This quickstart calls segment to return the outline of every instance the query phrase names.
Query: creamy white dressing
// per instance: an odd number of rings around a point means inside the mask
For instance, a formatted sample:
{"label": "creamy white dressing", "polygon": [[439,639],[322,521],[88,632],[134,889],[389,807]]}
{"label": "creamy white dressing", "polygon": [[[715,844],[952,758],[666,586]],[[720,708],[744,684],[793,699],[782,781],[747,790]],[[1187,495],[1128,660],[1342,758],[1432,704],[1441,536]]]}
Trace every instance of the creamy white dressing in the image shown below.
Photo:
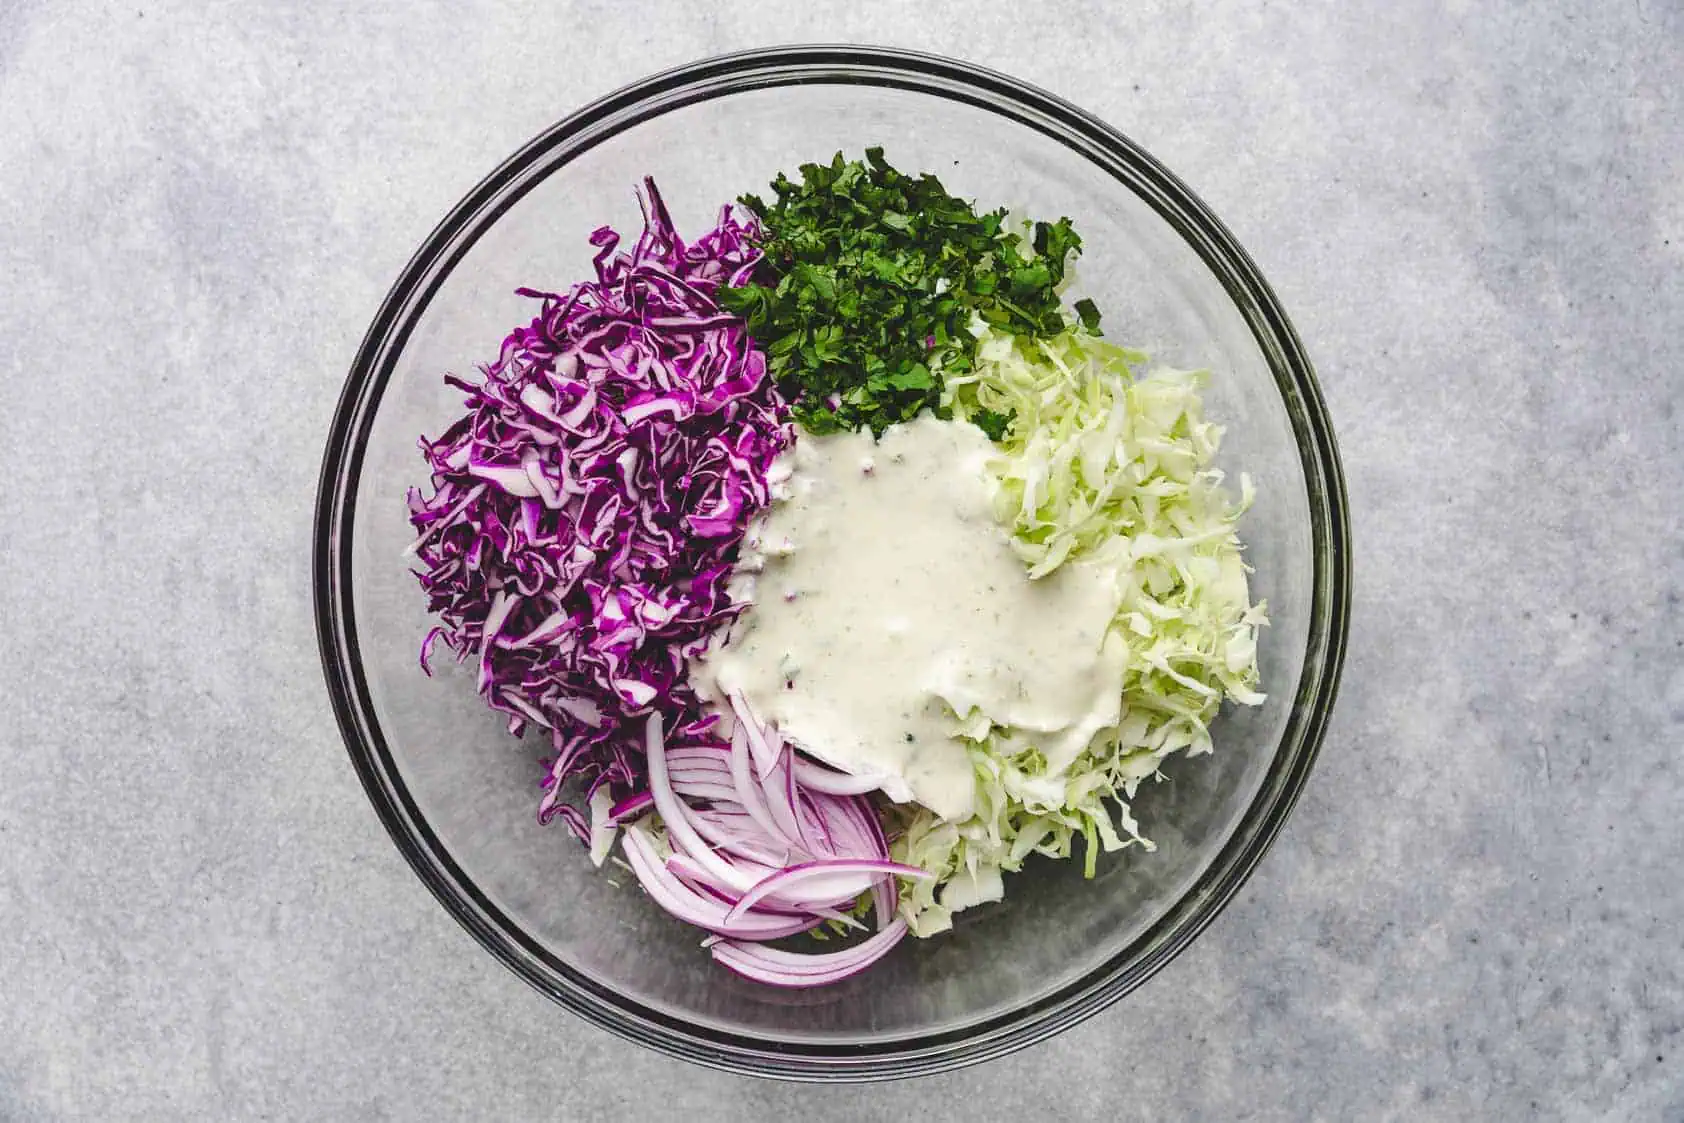
{"label": "creamy white dressing", "polygon": [[961,718],[979,713],[1014,732],[1013,741],[1038,748],[1055,774],[1066,768],[1099,728],[1118,721],[1124,649],[1105,637],[1120,602],[1113,569],[1076,562],[1033,582],[992,514],[986,462],[994,447],[976,426],[923,416],[873,439],[868,432],[800,438],[778,468],[777,501],[749,534],[733,593],[753,604],[715,644],[693,677],[709,697],[739,692],[757,715],[816,758],[854,774],[884,776],[883,790],[897,800],[915,799],[946,819],[964,819],[975,807],[975,778],[965,743],[955,736]]}

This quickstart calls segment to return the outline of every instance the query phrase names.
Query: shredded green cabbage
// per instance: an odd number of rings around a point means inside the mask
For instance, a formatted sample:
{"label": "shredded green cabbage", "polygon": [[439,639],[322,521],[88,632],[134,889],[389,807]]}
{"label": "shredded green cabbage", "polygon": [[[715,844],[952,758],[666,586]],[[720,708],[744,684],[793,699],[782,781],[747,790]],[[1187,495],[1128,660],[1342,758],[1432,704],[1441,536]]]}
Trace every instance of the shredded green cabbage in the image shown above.
{"label": "shredded green cabbage", "polygon": [[937,873],[935,881],[905,885],[900,909],[916,935],[927,936],[949,928],[953,911],[1003,895],[1000,872],[1017,870],[1031,853],[1068,858],[1078,835],[1085,840],[1086,873],[1093,877],[1098,854],[1137,843],[1151,849],[1126,803],[1171,752],[1206,753],[1212,749],[1208,726],[1224,699],[1258,705],[1257,628],[1267,622],[1263,604],[1251,605],[1235,522],[1252,501],[1252,482],[1242,474],[1237,502],[1213,465],[1222,429],[1203,419],[1200,392],[1206,372],[1145,368],[1146,354],[1107,343],[1076,326],[1045,340],[999,332],[976,320],[977,356],[973,371],[947,375],[944,402],[957,418],[1011,417],[993,463],[996,515],[1012,532],[1014,547],[1036,578],[1078,558],[1115,567],[1122,598],[1109,635],[1126,650],[1121,721],[1099,731],[1070,768],[1051,776],[1032,734],[995,726],[978,713],[955,715],[955,734],[967,741],[977,776],[977,812],[957,824],[910,805],[901,813],[893,857]]}

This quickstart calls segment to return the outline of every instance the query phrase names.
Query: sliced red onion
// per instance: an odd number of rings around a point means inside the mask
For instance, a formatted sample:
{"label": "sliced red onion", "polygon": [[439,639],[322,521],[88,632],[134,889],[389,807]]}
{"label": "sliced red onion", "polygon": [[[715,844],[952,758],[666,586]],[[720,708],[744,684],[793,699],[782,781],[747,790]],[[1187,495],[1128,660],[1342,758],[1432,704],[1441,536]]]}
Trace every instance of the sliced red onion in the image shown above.
{"label": "sliced red onion", "polygon": [[818,847],[815,851],[816,856],[847,857],[846,853],[838,850],[824,817],[818,812],[811,796],[803,792],[797,795],[798,810],[802,821],[809,831],[808,836],[814,840]]}
{"label": "sliced red onion", "polygon": [[713,752],[698,752],[694,747],[682,749],[673,749],[669,751],[668,763],[670,768],[685,768],[699,770],[716,770],[729,773],[729,751]]}
{"label": "sliced red onion", "polygon": [[787,847],[778,846],[770,840],[723,823],[713,816],[697,811],[692,811],[691,820],[697,831],[712,846],[751,861],[762,863],[774,870],[787,866],[791,860]]}
{"label": "sliced red onion", "polygon": [[761,792],[764,796],[768,811],[779,833],[790,840],[792,845],[804,853],[812,854],[813,850],[793,802],[792,777],[785,761],[780,761],[764,776]]}
{"label": "sliced red onion", "polygon": [[[840,852],[889,854],[889,848],[875,817],[868,810],[862,811],[858,800],[849,799],[825,802],[818,805],[822,816],[826,819]],[[879,929],[885,928],[895,916],[899,897],[898,883],[892,876],[876,880],[872,885],[873,905]]]}
{"label": "sliced red onion", "polygon": [[688,799],[712,801],[716,802],[736,800],[736,789],[729,785],[685,777],[671,779],[671,785],[677,794]]}
{"label": "sliced red onion", "polygon": [[898,907],[898,885],[894,878],[884,878],[874,883],[872,888],[873,904],[873,912],[877,919],[877,924],[880,931],[887,929],[892,923],[899,919],[896,911]]}
{"label": "sliced red onion", "polygon": [[852,775],[827,768],[804,758],[796,757],[795,767],[796,779],[799,785],[805,788],[834,795],[858,795],[881,789],[884,777],[876,775]]}
{"label": "sliced red onion", "polygon": [[798,835],[788,835],[771,815],[760,786],[751,773],[748,733],[740,719],[732,740],[731,768],[733,778],[744,810],[768,837],[779,841],[788,849],[799,850]]}
{"label": "sliced red onion", "polygon": [[[729,746],[666,748],[660,712],[651,715],[645,728],[649,789],[606,809],[606,819],[614,824],[655,809],[665,825],[672,854],[663,860],[643,826],[626,826],[624,848],[634,872],[654,900],[677,918],[716,934],[707,942],[715,959],[743,976],[777,986],[813,986],[838,980],[872,964],[904,936],[908,926],[896,913],[898,877],[928,878],[926,870],[891,862],[882,830],[862,792],[833,790],[865,783],[800,760],[776,731],[756,724],[740,697],[732,696],[737,718]],[[864,927],[848,912],[866,890],[871,892],[879,931],[858,945],[829,954],[803,955],[762,947],[759,942],[808,930],[828,920],[855,928]]]}
{"label": "sliced red onion", "polygon": [[888,926],[857,946],[828,954],[800,955],[783,952],[760,945],[727,938],[712,943],[710,950],[715,960],[744,977],[769,985],[793,988],[821,986],[842,980],[860,972],[880,959],[906,935],[906,921],[897,917]]}
{"label": "sliced red onion", "polygon": [[775,939],[809,930],[817,924],[818,918],[782,917],[764,912],[733,921],[725,919],[729,910],[726,903],[701,896],[667,871],[652,842],[641,828],[634,826],[625,829],[622,849],[644,889],[667,911],[688,923],[728,936],[753,940]]}
{"label": "sliced red onion", "polygon": [[[853,860],[841,859],[817,861],[790,867],[770,875],[747,891],[736,903],[727,919],[734,920],[748,913],[759,901],[772,896],[785,900],[792,899],[792,890],[797,885],[817,881],[824,883],[825,887],[816,891],[818,895],[829,896],[827,890],[839,883],[838,875],[890,875],[926,879],[933,876],[923,869],[884,860]],[[866,890],[875,878],[868,876],[863,879],[855,878],[844,883],[853,886],[853,892],[845,894],[848,900],[854,898]]]}
{"label": "sliced red onion", "polygon": [[693,745],[669,749],[668,754],[669,765],[685,764],[700,767],[716,767],[729,771],[729,750],[727,746],[701,745]]}
{"label": "sliced red onion", "polygon": [[[698,864],[684,855],[676,853],[666,859],[665,865],[668,871],[690,888],[719,902],[729,909],[742,897],[740,893],[720,883]],[[802,917],[811,918],[811,910],[799,909],[792,906],[764,902],[756,910],[756,914],[789,918]]]}
{"label": "sliced red onion", "polygon": [[730,697],[730,702],[736,716],[739,727],[744,730],[753,753],[758,774],[763,780],[777,763],[778,755],[768,742],[763,727],[750,715],[746,702],[739,694],[733,693]]}
{"label": "sliced red onion", "polygon": [[871,853],[886,855],[890,852],[889,844],[882,830],[881,824],[877,817],[863,801],[856,799],[837,800],[830,805],[836,808],[856,825],[863,841],[862,847]]}
{"label": "sliced red onion", "polygon": [[[838,906],[854,904],[860,894],[857,890],[827,901],[809,901],[804,897],[798,902],[768,896],[754,906],[754,913],[786,917],[820,918],[835,921],[852,928],[863,929],[864,925],[851,916],[838,910]],[[675,854],[666,860],[666,867],[685,884],[729,906],[734,906],[743,896],[712,878],[695,862],[680,854]]]}
{"label": "sliced red onion", "polygon": [[669,777],[675,780],[682,778],[728,785],[734,784],[728,761],[722,760],[718,764],[698,762],[692,759],[675,761],[669,759]]}
{"label": "sliced red onion", "polygon": [[692,809],[692,819],[706,819],[716,824],[737,829],[759,829],[752,817],[738,804],[716,804],[708,807]]}
{"label": "sliced red onion", "polygon": [[670,784],[666,759],[661,716],[658,710],[647,719],[646,750],[651,792],[675,849],[695,859],[717,879],[745,891],[753,885],[727,861],[719,858],[698,835],[688,817],[687,810]]}
{"label": "sliced red onion", "polygon": [[[769,912],[781,915],[821,915],[829,919],[849,920],[845,914],[833,911],[844,906],[852,906],[869,887],[869,879],[855,875],[848,877],[836,872],[833,880],[797,891],[774,889],[766,892],[750,906],[757,912]],[[728,905],[735,906],[745,895],[744,891],[720,880],[687,855],[675,852],[666,862],[667,868],[687,882],[708,892]],[[756,886],[785,871],[745,861],[738,864],[757,875]]]}

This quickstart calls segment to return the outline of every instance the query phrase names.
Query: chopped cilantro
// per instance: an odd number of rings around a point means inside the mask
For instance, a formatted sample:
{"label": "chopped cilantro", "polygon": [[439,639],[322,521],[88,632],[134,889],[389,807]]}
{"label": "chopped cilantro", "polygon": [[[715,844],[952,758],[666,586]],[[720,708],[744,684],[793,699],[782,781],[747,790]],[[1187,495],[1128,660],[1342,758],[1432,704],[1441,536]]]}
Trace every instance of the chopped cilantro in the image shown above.
{"label": "chopped cilantro", "polygon": [[[970,203],[950,195],[934,175],[907,176],[887,164],[880,148],[867,148],[864,161],[846,161],[839,151],[829,164],[801,164],[799,184],[780,174],[773,184],[774,204],[751,195],[740,200],[760,219],[764,257],[748,285],[720,291],[720,302],[745,319],[750,332],[766,348],[770,370],[802,426],[817,434],[869,427],[876,434],[927,409],[943,417],[943,375],[971,371],[975,353],[972,316],[1006,333],[1050,338],[1067,327],[1059,296],[1069,260],[1082,246],[1068,219],[1034,223],[1030,244],[1007,227],[1005,209],[979,214]],[[973,418],[993,440],[1000,440],[1010,425],[1010,415],[986,414]],[[1088,300],[1074,306],[1084,328],[1098,332],[1098,311]]]}
{"label": "chopped cilantro", "polygon": [[999,412],[987,409],[980,409],[969,419],[975,424],[993,441],[998,442],[1003,440],[1013,418],[1012,414]]}

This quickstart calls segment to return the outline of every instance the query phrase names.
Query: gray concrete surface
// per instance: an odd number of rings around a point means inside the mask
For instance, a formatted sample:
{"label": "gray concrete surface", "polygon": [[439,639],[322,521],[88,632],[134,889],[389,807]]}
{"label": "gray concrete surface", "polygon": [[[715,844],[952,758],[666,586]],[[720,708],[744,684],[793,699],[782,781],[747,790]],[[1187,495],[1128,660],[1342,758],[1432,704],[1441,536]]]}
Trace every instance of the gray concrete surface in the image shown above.
{"label": "gray concrete surface", "polygon": [[[0,5],[0,1046],[0,1119],[1522,1119],[1684,1120],[1684,637],[1684,11],[1672,0],[1373,4],[1188,3],[894,4],[870,0],[759,4],[442,2],[325,5],[8,0]],[[368,809],[341,749],[320,682],[308,605],[310,509],[321,443],[345,366],[382,293],[435,220],[504,155],[565,111],[645,71],[729,48],[813,39],[878,41],[958,53],[1045,85],[1122,126],[1178,171],[1226,218],[1275,284],[1317,359],[1346,457],[1358,551],[1355,621],[1342,699],[1308,796],[1257,876],[1207,935],[1137,995],[1049,1045],[955,1076],[840,1094],[713,1075],[623,1044],[553,1008],[478,950],[407,871]]]}

